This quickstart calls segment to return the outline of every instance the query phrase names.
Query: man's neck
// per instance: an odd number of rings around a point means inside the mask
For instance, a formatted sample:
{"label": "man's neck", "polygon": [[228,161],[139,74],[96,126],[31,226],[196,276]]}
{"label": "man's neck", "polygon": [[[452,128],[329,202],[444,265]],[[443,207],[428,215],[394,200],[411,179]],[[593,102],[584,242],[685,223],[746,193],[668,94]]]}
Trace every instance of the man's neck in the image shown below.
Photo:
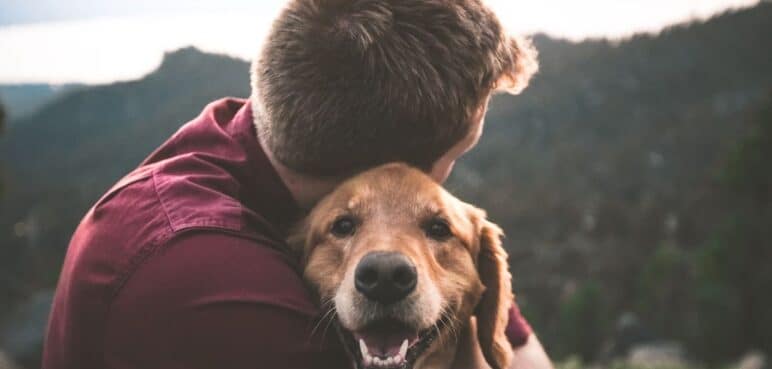
{"label": "man's neck", "polygon": [[276,159],[269,149],[263,146],[267,156],[273,166],[298,205],[305,211],[310,210],[320,200],[326,195],[334,190],[342,180],[337,178],[321,178],[305,175],[288,168]]}
{"label": "man's neck", "polygon": [[305,211],[309,210],[320,200],[327,194],[331,192],[344,179],[336,177],[325,178],[307,175],[296,171],[286,166],[278,160],[265,142],[264,138],[258,133],[258,140],[265,154],[298,205]]}

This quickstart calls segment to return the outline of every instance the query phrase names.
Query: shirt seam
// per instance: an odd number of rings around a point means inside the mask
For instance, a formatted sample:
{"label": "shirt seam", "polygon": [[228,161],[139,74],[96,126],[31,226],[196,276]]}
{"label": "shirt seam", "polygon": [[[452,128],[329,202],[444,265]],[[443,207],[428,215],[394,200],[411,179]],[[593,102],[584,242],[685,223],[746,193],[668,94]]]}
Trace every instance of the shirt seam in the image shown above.
{"label": "shirt seam", "polygon": [[106,365],[107,361],[106,355],[107,353],[104,348],[105,340],[107,333],[107,322],[109,317],[115,300],[121,289],[134,273],[158,248],[161,244],[171,238],[174,234],[174,230],[172,226],[170,218],[164,203],[161,198],[156,180],[156,167],[150,171],[150,178],[153,182],[153,190],[156,195],[156,201],[166,217],[166,231],[150,240],[147,244],[141,246],[137,252],[129,258],[127,265],[123,269],[116,277],[111,284],[111,288],[107,297],[106,306],[103,318],[104,322],[101,336],[102,348],[101,353],[102,365]]}
{"label": "shirt seam", "polygon": [[153,168],[152,172],[153,186],[153,190],[155,194],[161,208],[166,218],[168,227],[171,232],[175,231],[174,225],[165,202],[163,200],[160,193],[158,180],[156,168]]}
{"label": "shirt seam", "polygon": [[106,305],[104,316],[104,322],[101,336],[102,336],[101,345],[103,346],[101,351],[102,355],[102,364],[106,366],[107,360],[106,356],[107,352],[104,346],[107,335],[107,323],[115,300],[121,289],[139,267],[157,250],[159,245],[171,238],[173,232],[166,232],[156,237],[145,245],[140,248],[139,251],[130,258],[126,267],[111,284],[111,288]]}

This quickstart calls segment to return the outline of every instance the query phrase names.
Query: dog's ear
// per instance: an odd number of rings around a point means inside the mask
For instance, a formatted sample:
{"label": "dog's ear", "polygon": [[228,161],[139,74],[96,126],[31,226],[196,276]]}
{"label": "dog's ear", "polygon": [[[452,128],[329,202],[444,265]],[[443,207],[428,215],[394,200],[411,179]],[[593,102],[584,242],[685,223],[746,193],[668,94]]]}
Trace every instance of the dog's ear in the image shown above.
{"label": "dog's ear", "polygon": [[298,222],[291,228],[285,241],[289,248],[289,252],[296,257],[296,260],[300,261],[301,265],[305,265],[306,251],[309,236],[308,231],[309,227],[307,218]]}
{"label": "dog's ear", "polygon": [[507,369],[512,359],[513,351],[505,333],[510,309],[514,300],[511,287],[511,276],[509,270],[506,252],[501,243],[503,232],[498,226],[481,218],[479,240],[480,248],[478,256],[478,272],[485,289],[482,297],[476,309],[478,329],[478,337],[484,356],[493,369]]}
{"label": "dog's ear", "polygon": [[538,53],[529,39],[518,37],[510,37],[509,42],[502,45],[503,50],[499,50],[501,61],[507,66],[502,75],[496,83],[495,90],[506,92],[512,94],[517,94],[527,87],[531,78],[539,70],[538,59]]}

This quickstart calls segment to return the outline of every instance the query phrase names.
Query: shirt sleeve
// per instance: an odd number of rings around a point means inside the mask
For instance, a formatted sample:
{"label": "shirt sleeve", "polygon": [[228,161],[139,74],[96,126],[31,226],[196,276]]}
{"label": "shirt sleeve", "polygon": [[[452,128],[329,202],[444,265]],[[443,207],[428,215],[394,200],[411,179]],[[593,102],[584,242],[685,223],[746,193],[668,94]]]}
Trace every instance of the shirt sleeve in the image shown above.
{"label": "shirt sleeve", "polygon": [[333,329],[317,323],[316,309],[298,273],[281,252],[247,239],[219,233],[198,232],[180,236],[155,251],[130,277],[116,297],[108,316],[105,339],[105,367],[117,369],[153,368],[231,368],[236,369],[285,368],[308,369],[335,367],[350,368],[349,363]]}
{"label": "shirt sleeve", "polygon": [[510,342],[515,349],[526,344],[529,336],[532,334],[532,328],[522,315],[519,308],[515,302],[509,312],[509,321],[506,330],[506,334]]}

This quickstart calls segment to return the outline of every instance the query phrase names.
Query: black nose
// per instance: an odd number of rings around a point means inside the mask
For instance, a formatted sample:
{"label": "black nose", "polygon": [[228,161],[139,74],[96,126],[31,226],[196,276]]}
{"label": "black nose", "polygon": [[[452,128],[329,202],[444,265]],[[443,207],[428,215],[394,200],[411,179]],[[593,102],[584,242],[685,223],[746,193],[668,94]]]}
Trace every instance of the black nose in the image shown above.
{"label": "black nose", "polygon": [[417,282],[417,275],[415,267],[405,255],[395,252],[371,252],[361,259],[355,271],[355,283],[357,290],[368,298],[383,304],[390,304],[404,298],[415,289]]}

